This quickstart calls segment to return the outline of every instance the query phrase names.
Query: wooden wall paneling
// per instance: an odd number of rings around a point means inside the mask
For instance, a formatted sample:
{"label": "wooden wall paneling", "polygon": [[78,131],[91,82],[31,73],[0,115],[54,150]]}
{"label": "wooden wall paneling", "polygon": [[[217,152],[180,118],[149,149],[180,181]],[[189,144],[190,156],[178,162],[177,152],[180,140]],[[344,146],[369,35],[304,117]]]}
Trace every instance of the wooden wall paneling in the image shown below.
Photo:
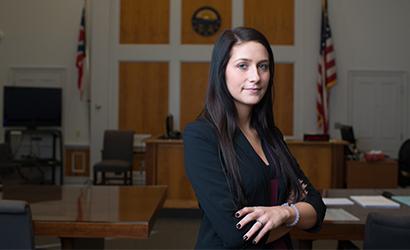
{"label": "wooden wall paneling", "polygon": [[209,63],[199,63],[195,62],[189,63],[181,63],[181,76],[180,99],[180,129],[183,130],[186,124],[190,122],[195,120],[198,115],[202,110],[204,106],[208,82],[209,67]]}
{"label": "wooden wall paneling", "polygon": [[65,162],[64,173],[65,171],[65,176],[89,176],[90,172],[90,164],[89,166],[90,158],[89,147],[87,146],[75,146],[71,147],[71,146],[65,148],[65,156],[64,158]]}
{"label": "wooden wall paneling", "polygon": [[121,0],[120,21],[120,44],[169,44],[169,30],[170,8],[170,0]]}
{"label": "wooden wall paneling", "polygon": [[119,129],[129,129],[133,130],[137,133],[148,133],[157,136],[165,133],[165,120],[168,113],[168,91],[169,67],[167,62],[121,62],[119,66]]}
{"label": "wooden wall paneling", "polygon": [[271,44],[284,45],[294,45],[294,0],[244,0],[244,25],[246,26],[255,28],[263,33],[267,37]]}
{"label": "wooden wall paneling", "polygon": [[276,125],[278,126],[284,135],[293,135],[293,115],[294,111],[293,107],[294,99],[294,68],[293,64],[276,64],[275,67],[274,90],[274,113]]}
{"label": "wooden wall paneling", "polygon": [[[181,37],[182,44],[212,44],[215,42],[221,31],[231,28],[232,22],[232,5],[231,0],[194,0],[196,1],[188,0],[182,0],[182,20],[181,24],[182,38]],[[216,34],[209,36],[205,37],[198,34],[193,30],[191,22],[192,16],[197,9],[204,6],[208,6],[213,8],[218,11],[218,12],[221,17],[221,26],[219,30]]]}

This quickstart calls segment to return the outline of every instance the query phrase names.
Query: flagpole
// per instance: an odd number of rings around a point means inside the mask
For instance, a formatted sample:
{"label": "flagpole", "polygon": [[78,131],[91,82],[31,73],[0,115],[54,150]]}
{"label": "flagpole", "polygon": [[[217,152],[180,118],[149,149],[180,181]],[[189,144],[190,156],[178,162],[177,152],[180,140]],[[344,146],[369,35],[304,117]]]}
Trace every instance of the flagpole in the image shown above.
{"label": "flagpole", "polygon": [[86,48],[85,46],[86,54],[86,74],[87,72],[86,79],[86,86],[85,84],[86,90],[85,88],[86,96],[86,102],[90,103],[91,89],[91,38],[91,34],[90,36],[91,31],[90,26],[91,28],[90,7],[90,1],[88,0],[84,0],[84,6],[86,14]]}
{"label": "flagpole", "polygon": [[[92,44],[92,35],[91,37],[92,29],[91,31],[92,23],[92,2],[88,0],[84,0],[85,9],[87,22],[86,23],[86,32],[87,42],[86,51],[87,55],[86,62],[87,75],[86,78],[87,82],[86,87],[86,99],[88,115],[87,114],[88,122],[89,147],[89,150],[91,150],[91,141],[92,113],[91,104],[92,106],[91,99],[92,95],[91,90],[92,92],[92,87],[91,83],[92,81],[91,66],[92,52],[91,54]],[[91,184],[91,180],[89,175],[88,180]],[[91,175],[91,170],[90,173]]]}
{"label": "flagpole", "polygon": [[[85,60],[86,68],[85,66],[86,71],[84,91],[85,91],[85,100],[87,107],[88,130],[89,144],[89,149],[91,152],[91,143],[92,111],[91,107],[92,87],[91,83],[92,81],[91,66],[92,52],[91,54],[92,46],[92,35],[91,37],[92,29],[92,1],[84,0],[84,4],[86,20],[86,45],[85,50],[87,55]],[[87,194],[86,201],[86,207],[89,208],[88,203],[89,196]],[[92,183],[90,176],[87,177],[87,183]],[[86,210],[85,213],[89,215],[89,211]],[[91,163],[91,157],[90,159],[90,165]],[[91,170],[89,174],[92,174]]]}

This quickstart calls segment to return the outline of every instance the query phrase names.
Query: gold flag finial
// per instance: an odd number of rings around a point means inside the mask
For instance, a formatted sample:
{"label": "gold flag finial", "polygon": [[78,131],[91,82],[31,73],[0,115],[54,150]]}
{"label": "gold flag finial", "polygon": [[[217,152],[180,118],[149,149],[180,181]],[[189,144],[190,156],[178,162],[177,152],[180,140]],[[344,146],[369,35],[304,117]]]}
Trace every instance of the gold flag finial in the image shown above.
{"label": "gold flag finial", "polygon": [[323,10],[327,10],[327,0],[323,0],[321,1],[322,3],[322,8]]}

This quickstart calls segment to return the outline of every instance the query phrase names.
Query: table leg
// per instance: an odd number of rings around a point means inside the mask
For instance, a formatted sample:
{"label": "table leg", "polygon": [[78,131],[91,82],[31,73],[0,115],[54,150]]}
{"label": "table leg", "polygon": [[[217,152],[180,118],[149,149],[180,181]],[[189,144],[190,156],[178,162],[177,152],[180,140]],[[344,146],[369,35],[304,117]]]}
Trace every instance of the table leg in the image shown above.
{"label": "table leg", "polygon": [[345,240],[338,240],[337,249],[342,250],[357,250],[360,248],[356,246],[356,245],[351,242],[353,241]]}
{"label": "table leg", "polygon": [[67,238],[63,237],[65,238],[60,238],[61,244],[61,249],[104,249],[104,238]]}
{"label": "table leg", "polygon": [[313,241],[314,240],[295,240],[293,241],[294,249],[303,249],[310,250],[312,249]]}

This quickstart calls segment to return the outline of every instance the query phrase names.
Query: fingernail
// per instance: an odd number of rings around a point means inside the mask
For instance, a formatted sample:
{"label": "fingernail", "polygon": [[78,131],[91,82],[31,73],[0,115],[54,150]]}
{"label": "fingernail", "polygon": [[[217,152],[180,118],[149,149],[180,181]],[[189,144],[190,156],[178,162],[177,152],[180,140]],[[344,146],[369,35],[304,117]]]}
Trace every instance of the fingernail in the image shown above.
{"label": "fingernail", "polygon": [[256,240],[253,240],[252,243],[256,245],[257,244]]}
{"label": "fingernail", "polygon": [[236,228],[239,229],[241,228],[241,226],[238,222],[238,224],[236,224]]}
{"label": "fingernail", "polygon": [[238,218],[240,217],[240,215],[237,211],[237,213],[235,213],[235,217]]}
{"label": "fingernail", "polygon": [[245,235],[243,237],[244,242],[245,241],[249,238]]}

